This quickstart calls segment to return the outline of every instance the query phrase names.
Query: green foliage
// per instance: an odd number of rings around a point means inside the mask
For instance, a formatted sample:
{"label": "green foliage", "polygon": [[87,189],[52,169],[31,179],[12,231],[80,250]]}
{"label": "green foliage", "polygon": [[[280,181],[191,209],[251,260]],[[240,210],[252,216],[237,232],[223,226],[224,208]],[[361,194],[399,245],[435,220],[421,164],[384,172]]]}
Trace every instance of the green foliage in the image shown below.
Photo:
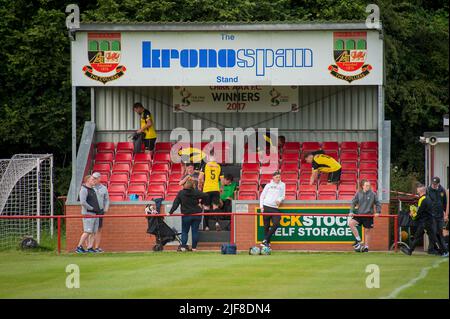
{"label": "green foliage", "polygon": [[[64,6],[74,1],[48,0],[0,0],[0,115],[0,134],[1,138],[0,157],[4,158],[20,152],[53,153],[55,157],[57,184],[57,193],[62,194],[66,192],[70,178],[71,138],[70,45],[65,26]],[[448,1],[399,0],[376,0],[380,8],[384,30],[386,65],[386,118],[392,120],[392,162],[398,167],[421,178],[423,173],[423,147],[417,139],[425,131],[440,130],[442,115],[448,112]],[[365,9],[368,1],[356,0],[222,0],[103,0],[96,3],[78,1],[83,21],[116,22],[258,22],[283,21],[288,22],[311,21],[364,21],[366,16]],[[78,135],[80,135],[84,120],[89,119],[89,91],[80,89],[78,95]]]}
{"label": "green foliage", "polygon": [[415,194],[415,189],[419,180],[421,180],[417,173],[406,172],[406,171],[396,166],[391,166],[391,173],[390,177],[391,181],[391,189],[396,191],[408,193]]}

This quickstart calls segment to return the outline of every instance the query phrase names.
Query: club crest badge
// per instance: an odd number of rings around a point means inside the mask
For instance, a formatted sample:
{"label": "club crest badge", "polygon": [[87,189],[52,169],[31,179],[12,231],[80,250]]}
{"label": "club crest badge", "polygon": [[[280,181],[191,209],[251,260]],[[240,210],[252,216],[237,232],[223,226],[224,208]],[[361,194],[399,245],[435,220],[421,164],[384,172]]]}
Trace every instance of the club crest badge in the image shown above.
{"label": "club crest badge", "polygon": [[363,78],[369,74],[372,69],[371,65],[365,63],[367,56],[367,32],[333,32],[333,57],[336,64],[331,64],[328,68],[331,75],[339,79],[344,80],[350,83],[353,81]]}
{"label": "club crest badge", "polygon": [[89,65],[84,66],[82,70],[87,77],[105,84],[108,82],[115,80],[123,76],[126,70],[125,66],[119,64],[121,56],[121,33],[88,33],[88,55]]}

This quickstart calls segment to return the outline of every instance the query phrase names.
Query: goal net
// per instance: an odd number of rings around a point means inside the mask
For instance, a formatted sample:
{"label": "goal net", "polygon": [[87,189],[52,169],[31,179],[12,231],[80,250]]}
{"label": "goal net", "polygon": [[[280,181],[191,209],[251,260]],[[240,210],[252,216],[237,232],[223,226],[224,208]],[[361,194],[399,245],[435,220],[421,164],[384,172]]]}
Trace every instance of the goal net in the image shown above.
{"label": "goal net", "polygon": [[[30,154],[16,154],[10,159],[0,159],[0,216],[46,216],[53,215],[53,159],[52,155]],[[26,237],[33,237],[39,244],[45,236],[53,236],[53,220],[45,219],[0,219],[0,249],[4,249],[18,246],[22,239]]]}

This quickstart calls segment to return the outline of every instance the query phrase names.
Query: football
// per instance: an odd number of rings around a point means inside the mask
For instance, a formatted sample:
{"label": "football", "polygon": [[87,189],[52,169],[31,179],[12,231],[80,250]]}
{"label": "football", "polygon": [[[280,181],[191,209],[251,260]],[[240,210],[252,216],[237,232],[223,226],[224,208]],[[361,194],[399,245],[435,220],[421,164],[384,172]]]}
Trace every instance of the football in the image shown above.
{"label": "football", "polygon": [[249,255],[259,255],[261,253],[261,249],[259,247],[255,246],[254,246],[250,248],[249,251]]}

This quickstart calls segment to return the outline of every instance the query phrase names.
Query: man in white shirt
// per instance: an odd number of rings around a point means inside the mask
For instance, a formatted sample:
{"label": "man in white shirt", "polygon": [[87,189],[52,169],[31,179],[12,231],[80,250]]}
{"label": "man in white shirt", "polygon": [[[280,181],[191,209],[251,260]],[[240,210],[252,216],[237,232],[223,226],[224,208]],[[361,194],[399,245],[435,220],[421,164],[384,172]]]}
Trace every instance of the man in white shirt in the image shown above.
{"label": "man in white shirt", "polygon": [[[273,173],[273,178],[271,182],[265,185],[260,197],[260,209],[262,213],[280,213],[278,208],[281,204],[285,197],[285,183],[281,182],[280,172],[277,171]],[[270,240],[272,236],[280,225],[281,216],[278,215],[274,216],[263,216],[264,226],[264,239],[261,245],[266,246],[270,246]],[[272,221],[272,227],[270,227],[270,221]]]}

